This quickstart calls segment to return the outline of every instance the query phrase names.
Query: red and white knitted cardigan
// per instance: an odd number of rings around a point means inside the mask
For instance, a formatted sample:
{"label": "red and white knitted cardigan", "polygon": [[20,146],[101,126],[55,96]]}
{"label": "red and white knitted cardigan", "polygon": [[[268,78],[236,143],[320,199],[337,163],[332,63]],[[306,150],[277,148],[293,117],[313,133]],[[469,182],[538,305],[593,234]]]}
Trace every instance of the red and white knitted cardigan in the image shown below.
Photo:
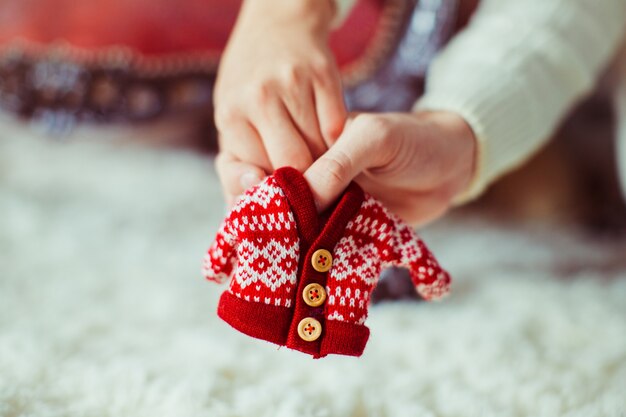
{"label": "red and white knitted cardigan", "polygon": [[[371,293],[383,268],[397,265],[408,268],[417,292],[427,300],[440,298],[449,291],[450,278],[410,227],[389,212],[374,198],[364,193],[355,182],[350,185],[333,208],[318,216],[308,183],[298,171],[292,168],[281,168],[258,185],[247,191],[234,207],[221,226],[213,244],[204,258],[203,273],[208,280],[222,283],[232,276],[229,289],[222,294],[218,307],[218,315],[235,328],[248,335],[307,353],[317,358],[332,354],[361,356],[369,336],[369,329],[364,325]],[[330,269],[324,273],[313,267],[311,260],[318,249],[325,249],[332,255]],[[305,288],[310,284],[318,284],[325,296],[322,305],[314,306],[306,301]],[[301,335],[303,322],[319,335],[315,340]],[[318,329],[314,329],[306,319],[311,319]]]}

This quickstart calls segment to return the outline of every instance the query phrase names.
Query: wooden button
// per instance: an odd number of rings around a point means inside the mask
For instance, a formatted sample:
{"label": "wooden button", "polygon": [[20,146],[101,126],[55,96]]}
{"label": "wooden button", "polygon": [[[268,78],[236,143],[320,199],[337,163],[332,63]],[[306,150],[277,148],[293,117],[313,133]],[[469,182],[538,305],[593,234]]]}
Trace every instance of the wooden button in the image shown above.
{"label": "wooden button", "polygon": [[311,283],[304,288],[303,293],[303,297],[306,304],[313,307],[317,307],[321,305],[325,302],[326,298],[326,292],[324,288],[319,284],[315,283]]}
{"label": "wooden button", "polygon": [[312,265],[315,270],[319,272],[327,272],[331,268],[332,262],[332,256],[330,252],[324,249],[317,249],[313,254],[311,259]]}
{"label": "wooden button", "polygon": [[313,341],[317,340],[320,336],[322,331],[322,327],[319,321],[313,318],[308,317],[300,321],[298,325],[298,334],[303,340],[308,341]]}

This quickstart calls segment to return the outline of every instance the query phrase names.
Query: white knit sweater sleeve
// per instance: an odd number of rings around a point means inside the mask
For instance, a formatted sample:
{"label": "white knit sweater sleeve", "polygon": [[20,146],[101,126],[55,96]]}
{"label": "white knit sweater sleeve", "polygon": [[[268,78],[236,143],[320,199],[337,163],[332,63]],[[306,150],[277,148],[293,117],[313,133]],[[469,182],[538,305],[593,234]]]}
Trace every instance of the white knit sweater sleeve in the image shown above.
{"label": "white knit sweater sleeve", "polygon": [[468,122],[477,137],[478,149],[476,173],[467,191],[457,198],[458,203],[479,195],[491,181],[528,159],[548,138],[560,120],[575,101],[592,88],[599,72],[614,52],[621,38],[626,21],[626,0],[483,0],[467,28],[456,36],[436,58],[428,72],[425,95],[414,105],[417,110],[444,110],[458,113]]}

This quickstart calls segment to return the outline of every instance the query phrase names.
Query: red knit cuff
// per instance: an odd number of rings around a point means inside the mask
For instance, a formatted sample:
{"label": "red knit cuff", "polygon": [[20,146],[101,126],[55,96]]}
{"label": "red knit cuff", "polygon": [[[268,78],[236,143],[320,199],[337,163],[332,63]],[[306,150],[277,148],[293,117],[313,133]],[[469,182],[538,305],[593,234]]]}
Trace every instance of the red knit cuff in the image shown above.
{"label": "red knit cuff", "polygon": [[332,354],[355,356],[360,356],[364,350],[370,333],[368,328],[363,325],[327,319],[324,323],[324,330],[321,339],[315,342],[304,342],[296,336],[289,339],[290,322],[293,318],[293,313],[290,308],[269,305],[244,300],[227,291],[219,298],[218,313],[219,317],[236,329],[249,336],[310,354],[315,358],[319,358]]}
{"label": "red knit cuff", "polygon": [[335,320],[326,320],[325,325],[326,335],[322,341],[319,358],[331,354],[336,354],[354,356],[360,356],[363,352],[370,334],[369,328],[364,325],[358,325]]}
{"label": "red knit cuff", "polygon": [[241,332],[252,337],[265,340],[280,345],[285,345],[292,315],[291,309],[286,307],[275,306],[246,301],[237,297],[227,290],[220,297],[217,313],[219,317]]}

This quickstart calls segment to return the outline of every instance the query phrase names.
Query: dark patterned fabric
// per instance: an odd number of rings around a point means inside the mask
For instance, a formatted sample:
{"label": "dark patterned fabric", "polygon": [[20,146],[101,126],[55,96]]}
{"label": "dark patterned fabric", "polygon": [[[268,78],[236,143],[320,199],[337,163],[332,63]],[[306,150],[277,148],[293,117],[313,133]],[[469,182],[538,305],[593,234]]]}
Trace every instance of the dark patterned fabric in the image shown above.
{"label": "dark patterned fabric", "polygon": [[426,71],[435,54],[448,40],[454,31],[457,19],[457,0],[422,0],[417,3],[413,2],[411,17],[404,22],[401,33],[390,57],[380,67],[372,77],[352,87],[346,88],[345,94],[347,105],[351,110],[374,111],[404,111],[409,110],[422,93],[424,80]]}
{"label": "dark patterned fabric", "polygon": [[[0,110],[36,123],[48,133],[59,136],[69,134],[77,123],[112,123],[145,121],[173,115],[202,111],[210,118],[212,108],[211,97],[217,63],[215,59],[170,61],[168,66],[155,66],[148,71],[137,65],[138,58],[123,48],[114,49],[90,59],[81,59],[66,45],[54,45],[33,51],[16,43],[0,49]],[[367,65],[374,68],[361,79],[345,79],[345,99],[350,110],[383,111],[408,110],[422,92],[425,71],[437,50],[447,41],[456,28],[457,0],[408,0],[404,1],[388,1],[389,9],[396,9],[380,26],[378,41],[386,43],[379,54]]]}

